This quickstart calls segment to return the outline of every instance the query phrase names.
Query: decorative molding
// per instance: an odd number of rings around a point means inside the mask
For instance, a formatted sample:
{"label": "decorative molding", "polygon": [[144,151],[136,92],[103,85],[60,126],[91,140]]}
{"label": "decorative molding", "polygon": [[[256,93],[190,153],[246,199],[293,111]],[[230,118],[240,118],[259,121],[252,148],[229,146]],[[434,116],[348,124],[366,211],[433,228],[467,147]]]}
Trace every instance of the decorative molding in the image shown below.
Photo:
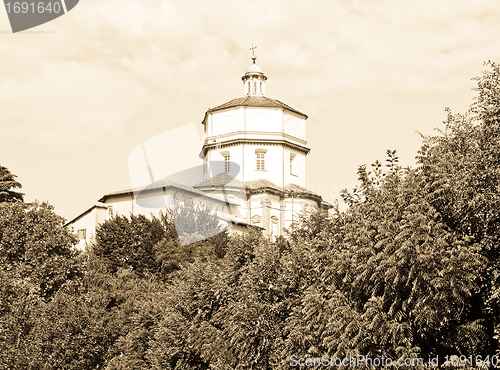
{"label": "decorative molding", "polygon": [[261,200],[260,204],[264,207],[270,207],[271,205],[271,200],[269,198],[265,198]]}
{"label": "decorative molding", "polygon": [[[281,201],[285,201],[293,199],[298,199],[309,200],[316,203],[324,201],[321,196],[308,191],[306,192],[292,191],[286,190],[282,188],[278,189],[271,187],[265,187],[255,189],[251,189],[247,188],[247,196],[251,197],[253,195],[267,194],[272,195],[278,196]],[[287,207],[284,203],[281,207]]]}
{"label": "decorative molding", "polygon": [[207,145],[209,141],[230,139],[232,137],[237,136],[241,139],[246,139],[248,135],[252,135],[267,136],[274,137],[279,136],[285,140],[289,140],[296,141],[301,145],[306,145],[307,141],[305,140],[290,134],[283,131],[264,131],[242,130],[234,131],[227,133],[218,134],[209,136],[204,140]]}
{"label": "decorative molding", "polygon": [[205,156],[210,150],[218,150],[234,146],[243,145],[258,145],[277,146],[281,146],[287,149],[295,150],[306,155],[310,153],[310,149],[304,146],[288,142],[284,140],[262,139],[250,139],[237,139],[229,140],[225,142],[218,142],[221,144],[219,146],[213,143],[205,143],[203,147],[203,151]]}
{"label": "decorative molding", "polygon": [[262,218],[260,215],[255,215],[251,217],[251,223],[254,224],[259,224],[261,222]]}

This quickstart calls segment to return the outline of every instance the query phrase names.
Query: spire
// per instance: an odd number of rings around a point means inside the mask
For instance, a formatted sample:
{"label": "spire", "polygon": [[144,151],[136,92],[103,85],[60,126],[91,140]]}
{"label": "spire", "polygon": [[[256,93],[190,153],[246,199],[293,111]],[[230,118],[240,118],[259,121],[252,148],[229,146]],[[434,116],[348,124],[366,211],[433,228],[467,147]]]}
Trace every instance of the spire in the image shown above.
{"label": "spire", "polygon": [[250,49],[252,52],[252,56],[251,58],[253,62],[247,70],[245,74],[242,78],[244,85],[244,95],[261,96],[265,94],[265,82],[267,78],[263,73],[260,67],[255,63],[256,59],[255,50],[258,47],[252,45]]}

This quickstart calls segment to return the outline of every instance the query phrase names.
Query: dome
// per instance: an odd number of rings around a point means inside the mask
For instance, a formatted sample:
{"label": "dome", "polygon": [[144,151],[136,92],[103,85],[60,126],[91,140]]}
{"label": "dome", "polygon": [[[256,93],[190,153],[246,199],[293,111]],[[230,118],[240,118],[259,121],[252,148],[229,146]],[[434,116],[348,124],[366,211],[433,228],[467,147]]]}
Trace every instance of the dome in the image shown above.
{"label": "dome", "polygon": [[256,64],[255,63],[251,65],[250,65],[246,72],[247,73],[262,73],[262,71],[260,67]]}
{"label": "dome", "polygon": [[252,58],[253,63],[249,66],[245,74],[241,78],[244,84],[244,95],[265,95],[265,82],[267,78],[262,71],[262,69],[255,63],[256,59],[256,55],[253,55]]}

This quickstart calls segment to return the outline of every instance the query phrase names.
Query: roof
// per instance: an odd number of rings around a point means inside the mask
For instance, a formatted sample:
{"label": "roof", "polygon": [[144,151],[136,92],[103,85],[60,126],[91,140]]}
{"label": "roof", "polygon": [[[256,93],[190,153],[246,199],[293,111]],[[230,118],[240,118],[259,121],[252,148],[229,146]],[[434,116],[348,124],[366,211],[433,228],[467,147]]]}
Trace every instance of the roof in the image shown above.
{"label": "roof", "polygon": [[233,204],[237,204],[228,200],[222,199],[214,195],[208,194],[193,187],[185,185],[171,181],[165,180],[160,180],[146,186],[142,187],[138,187],[120,191],[109,193],[103,196],[99,201],[104,203],[105,198],[118,195],[122,195],[134,193],[138,193],[144,191],[151,191],[171,187],[194,193],[200,196],[211,198],[220,202],[225,202]]}
{"label": "roof", "polygon": [[252,63],[248,68],[246,72],[246,74],[251,73],[256,73],[263,74],[262,69],[256,64],[254,59],[253,65]]}
{"label": "roof", "polygon": [[277,108],[286,109],[307,118],[307,115],[293,108],[278,100],[264,96],[257,96],[249,95],[234,99],[228,102],[213,108],[211,108],[206,112],[209,113],[229,108],[236,107],[244,106],[255,107],[262,107]]}
{"label": "roof", "polygon": [[248,189],[253,190],[266,189],[272,189],[283,193],[288,196],[290,195],[302,197],[312,197],[321,198],[321,196],[313,192],[308,190],[305,188],[295,184],[287,184],[282,188],[270,181],[265,179],[260,179],[256,180],[244,182]]}
{"label": "roof", "polygon": [[271,189],[277,192],[288,195],[307,197],[320,197],[319,195],[296,184],[287,184],[282,188],[274,183],[266,179],[260,179],[249,181],[244,183],[237,179],[226,173],[222,173],[193,186],[197,188],[210,187],[216,188],[219,187],[229,187],[244,188],[252,191],[254,190]]}
{"label": "roof", "polygon": [[290,183],[292,184],[289,184],[285,185],[284,189],[286,192],[304,196],[306,195],[313,196],[319,196],[319,195],[307,189],[296,184]]}
{"label": "roof", "polygon": [[92,211],[93,209],[98,208],[107,209],[108,207],[109,206],[105,204],[100,202],[98,202],[96,203],[88,209],[82,213],[75,217],[71,220],[67,222],[66,222],[65,226],[67,226],[73,223],[79,219],[80,218]]}
{"label": "roof", "polygon": [[245,182],[246,187],[251,190],[254,190],[268,188],[280,191],[282,191],[282,189],[277,185],[270,181],[266,179],[256,179],[258,180],[254,180]]}
{"label": "roof", "polygon": [[202,187],[211,187],[213,188],[218,187],[222,187],[245,188],[245,184],[227,173],[221,173],[213,177],[194,185],[195,188]]}

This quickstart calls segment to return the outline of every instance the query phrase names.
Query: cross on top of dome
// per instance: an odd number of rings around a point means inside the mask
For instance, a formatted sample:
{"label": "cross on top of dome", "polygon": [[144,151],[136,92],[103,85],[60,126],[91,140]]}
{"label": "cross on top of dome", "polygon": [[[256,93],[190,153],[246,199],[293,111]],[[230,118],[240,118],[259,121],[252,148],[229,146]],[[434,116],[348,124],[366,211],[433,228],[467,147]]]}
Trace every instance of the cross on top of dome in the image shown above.
{"label": "cross on top of dome", "polygon": [[253,62],[249,67],[246,72],[247,73],[258,73],[262,74],[262,71],[260,67],[255,63],[256,59],[255,50],[257,47],[252,45],[252,46],[249,50],[253,51],[252,52],[252,56],[251,58]]}
{"label": "cross on top of dome", "polygon": [[255,49],[258,47],[252,45],[252,46],[249,50],[253,51],[252,52],[252,56],[253,64],[255,64],[256,57],[255,54]]}

